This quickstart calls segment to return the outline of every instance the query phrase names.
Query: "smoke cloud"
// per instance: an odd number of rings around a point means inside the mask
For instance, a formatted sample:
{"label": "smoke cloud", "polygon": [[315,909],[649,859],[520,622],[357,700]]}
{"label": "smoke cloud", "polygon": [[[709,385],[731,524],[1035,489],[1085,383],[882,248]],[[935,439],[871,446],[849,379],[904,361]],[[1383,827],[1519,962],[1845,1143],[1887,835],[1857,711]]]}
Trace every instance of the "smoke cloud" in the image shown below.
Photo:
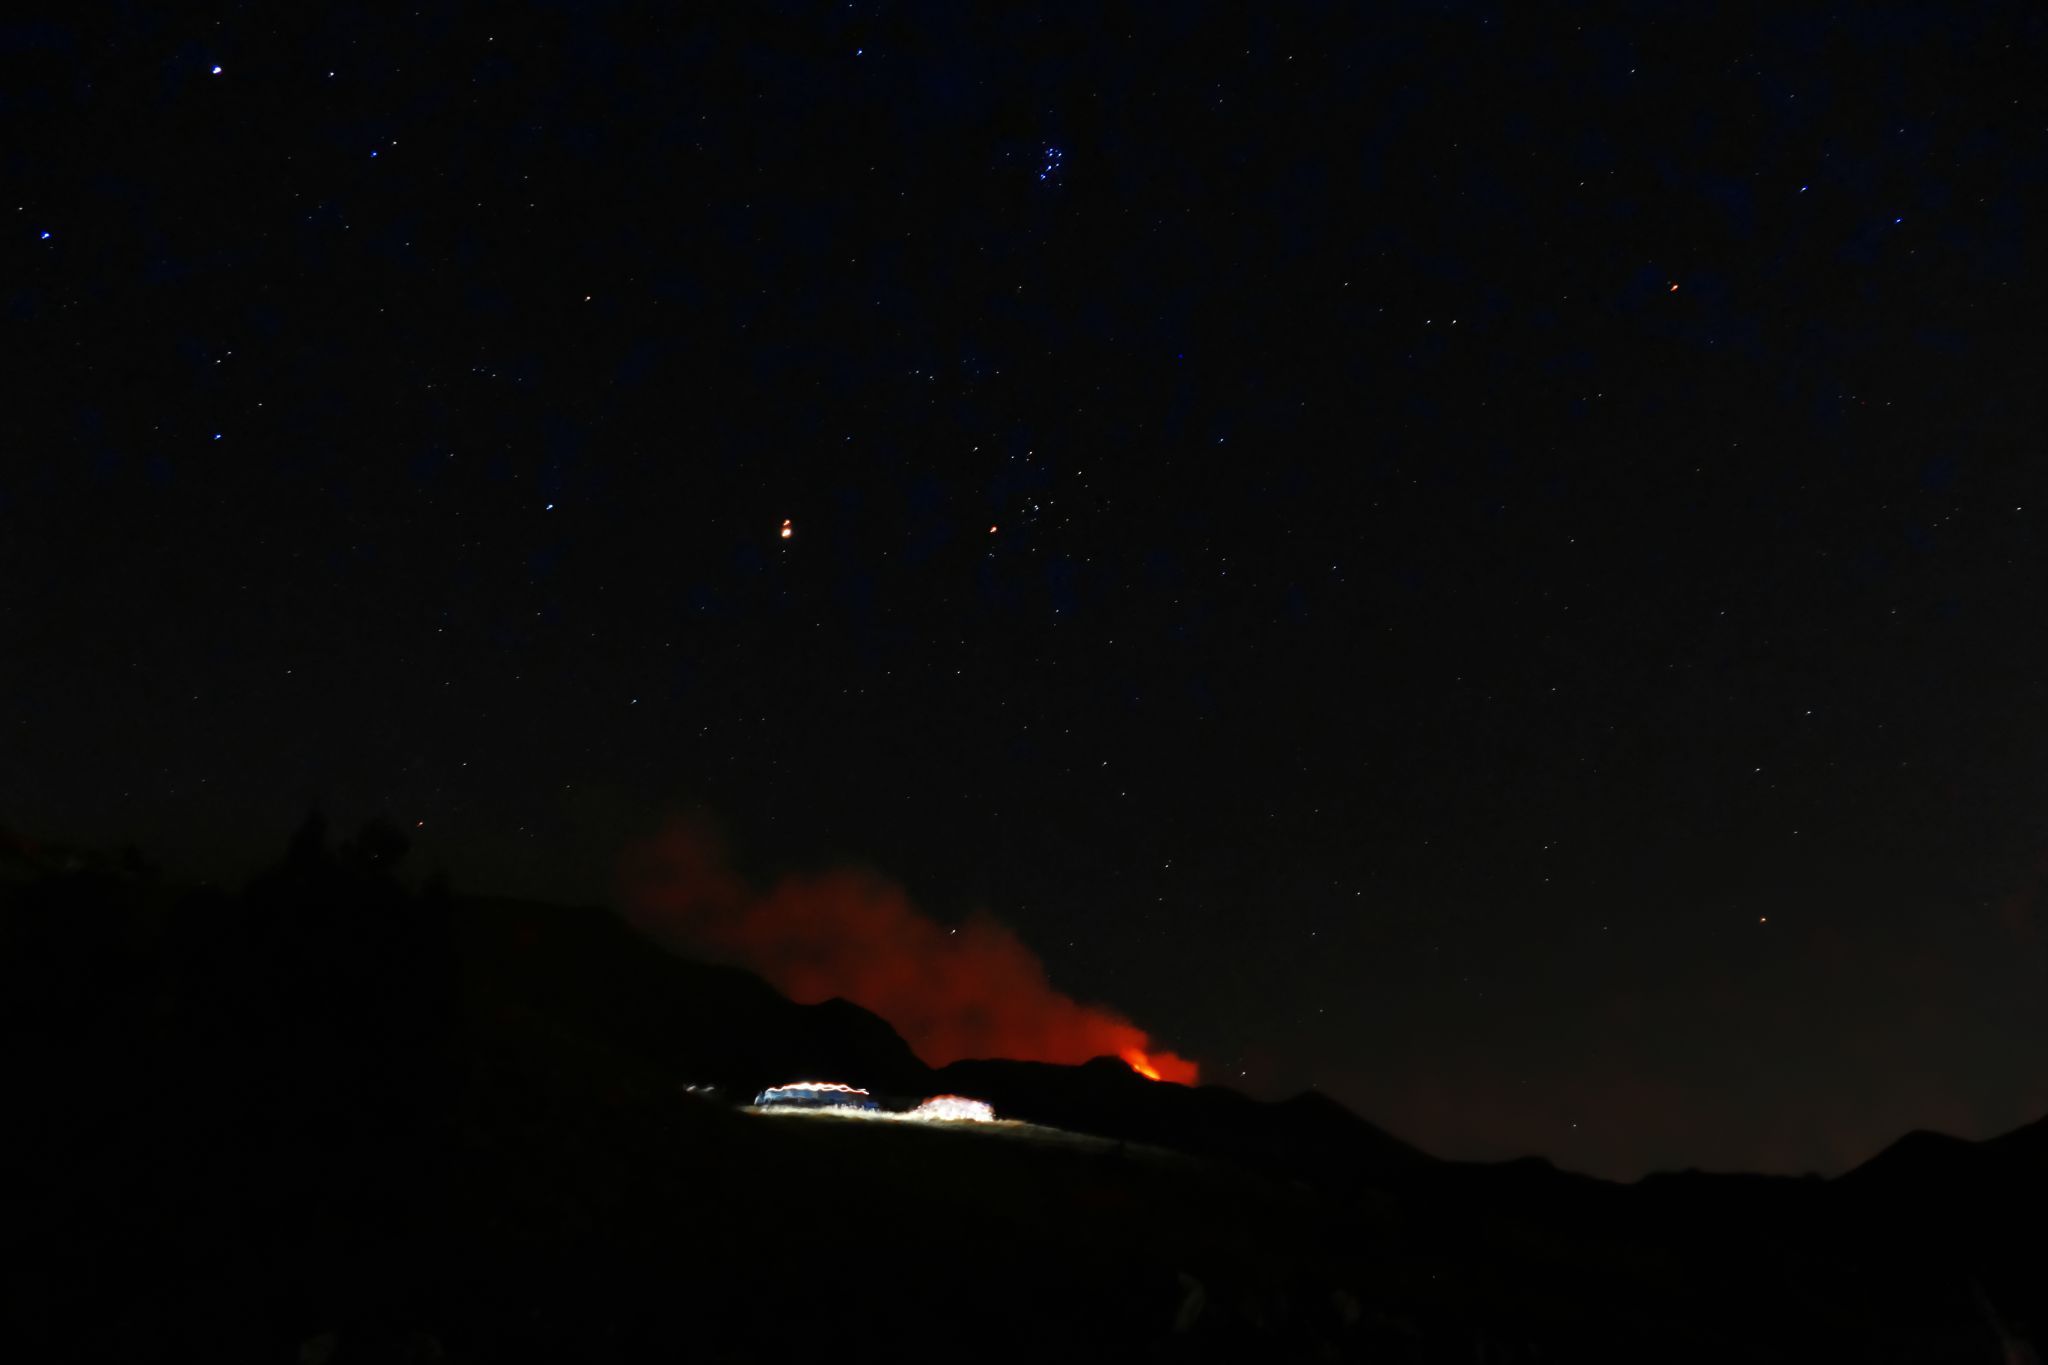
{"label": "smoke cloud", "polygon": [[627,855],[622,891],[627,913],[642,929],[689,952],[749,967],[801,1004],[842,996],[888,1019],[927,1064],[990,1056],[1073,1064],[1104,1055],[1117,1055],[1153,1078],[1194,1084],[1197,1064],[1151,1047],[1147,1033],[1110,1010],[1078,1002],[1051,986],[1040,958],[1006,926],[979,912],[957,927],[944,925],[917,911],[900,887],[872,873],[848,869],[784,878],[762,891],[731,869],[715,836],[694,820],[679,820]]}

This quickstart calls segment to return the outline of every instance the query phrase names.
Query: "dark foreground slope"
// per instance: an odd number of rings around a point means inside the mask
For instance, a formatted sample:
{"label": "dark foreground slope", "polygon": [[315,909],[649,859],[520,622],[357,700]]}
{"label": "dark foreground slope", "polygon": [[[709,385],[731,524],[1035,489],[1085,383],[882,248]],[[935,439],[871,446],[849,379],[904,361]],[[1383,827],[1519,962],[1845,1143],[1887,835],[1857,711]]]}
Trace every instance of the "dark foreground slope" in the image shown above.
{"label": "dark foreground slope", "polygon": [[[672,959],[599,913],[403,892],[387,875],[399,846],[375,831],[335,850],[311,830],[284,864],[239,895],[181,892],[123,865],[0,867],[0,1012],[12,1080],[4,1317],[9,1359],[642,1360],[833,1352],[1117,1359],[1996,1361],[2042,1323],[2042,1127],[1982,1145],[1915,1139],[1840,1182],[1677,1175],[1622,1188],[1526,1163],[1479,1168],[1433,1161],[1317,1096],[1277,1105],[1143,1081],[1120,1066],[974,1062],[930,1072],[884,1022],[850,1005],[795,1006],[746,974]],[[893,1096],[959,1090],[1095,1140],[748,1114],[728,1101],[796,1077],[847,1080]]]}

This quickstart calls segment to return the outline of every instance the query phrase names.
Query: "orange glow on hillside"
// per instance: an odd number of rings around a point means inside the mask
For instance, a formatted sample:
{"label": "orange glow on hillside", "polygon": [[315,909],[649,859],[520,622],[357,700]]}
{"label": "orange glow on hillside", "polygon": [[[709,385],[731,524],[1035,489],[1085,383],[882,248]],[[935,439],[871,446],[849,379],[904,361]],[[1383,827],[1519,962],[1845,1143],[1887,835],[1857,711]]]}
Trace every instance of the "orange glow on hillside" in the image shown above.
{"label": "orange glow on hillside", "polygon": [[689,955],[745,965],[798,1003],[812,1004],[839,997],[873,1011],[889,1022],[924,1062],[937,1067],[961,1059],[1006,1058],[1078,1065],[1103,1056],[1118,1057],[1146,1078],[1191,1085],[1199,1080],[1199,1064],[1156,1046],[1147,1032],[1109,1007],[1075,1000],[1051,983],[1044,961],[1014,930],[982,912],[942,923],[918,910],[899,885],[855,867],[786,876],[760,887],[730,867],[717,840],[702,823],[684,818],[630,852],[622,872],[622,899],[630,919]]}

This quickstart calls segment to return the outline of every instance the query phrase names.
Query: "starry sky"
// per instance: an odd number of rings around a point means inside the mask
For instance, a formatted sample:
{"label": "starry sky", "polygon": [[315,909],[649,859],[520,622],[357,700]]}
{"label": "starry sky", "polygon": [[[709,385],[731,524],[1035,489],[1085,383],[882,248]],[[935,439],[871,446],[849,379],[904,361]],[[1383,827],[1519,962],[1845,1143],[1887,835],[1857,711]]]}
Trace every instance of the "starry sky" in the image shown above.
{"label": "starry sky", "polygon": [[1214,1080],[1275,1097],[1311,1084],[1440,1155],[1546,1157],[1609,1176],[1680,1166],[1838,1172],[1914,1126],[1984,1137],[2048,1112],[2048,513],[2042,271],[2048,15],[2030,3],[1728,6],[973,5],[856,4],[69,7],[0,30],[9,393],[0,438],[0,823],[51,840],[136,845],[190,876],[246,877],[316,802],[340,822],[388,814],[459,888],[595,903],[616,896],[622,856],[677,810],[716,820],[745,875],[870,868],[941,927],[987,915],[1039,959],[1059,992],[1112,1009]]}

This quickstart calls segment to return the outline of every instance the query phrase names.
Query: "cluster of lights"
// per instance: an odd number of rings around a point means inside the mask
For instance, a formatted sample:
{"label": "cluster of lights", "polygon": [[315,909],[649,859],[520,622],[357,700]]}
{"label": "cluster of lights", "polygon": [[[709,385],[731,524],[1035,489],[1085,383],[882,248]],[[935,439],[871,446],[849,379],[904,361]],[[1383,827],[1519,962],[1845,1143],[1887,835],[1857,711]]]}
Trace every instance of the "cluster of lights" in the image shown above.
{"label": "cluster of lights", "polygon": [[775,1101],[793,1098],[814,1099],[826,1094],[843,1095],[859,1100],[868,1100],[870,1091],[840,1083],[799,1082],[768,1088],[758,1098],[755,1104],[773,1113],[805,1113],[883,1122],[949,1123],[964,1122],[991,1123],[998,1120],[995,1111],[987,1102],[953,1094],[943,1094],[927,1098],[913,1109],[899,1112],[881,1109],[872,1104],[851,1104],[820,1109],[773,1107]]}
{"label": "cluster of lights", "polygon": [[1062,153],[1058,148],[1047,146],[1044,156],[1044,163],[1038,177],[1041,181],[1045,181],[1058,173],[1062,168]]}
{"label": "cluster of lights", "polygon": [[950,1094],[929,1097],[906,1117],[922,1121],[965,1122],[994,1122],[996,1117],[992,1107],[986,1102]]}
{"label": "cluster of lights", "polygon": [[821,1091],[863,1096],[871,1094],[868,1090],[839,1083],[798,1082],[785,1085],[770,1087],[763,1096],[777,1096],[795,1092],[808,1092]]}

